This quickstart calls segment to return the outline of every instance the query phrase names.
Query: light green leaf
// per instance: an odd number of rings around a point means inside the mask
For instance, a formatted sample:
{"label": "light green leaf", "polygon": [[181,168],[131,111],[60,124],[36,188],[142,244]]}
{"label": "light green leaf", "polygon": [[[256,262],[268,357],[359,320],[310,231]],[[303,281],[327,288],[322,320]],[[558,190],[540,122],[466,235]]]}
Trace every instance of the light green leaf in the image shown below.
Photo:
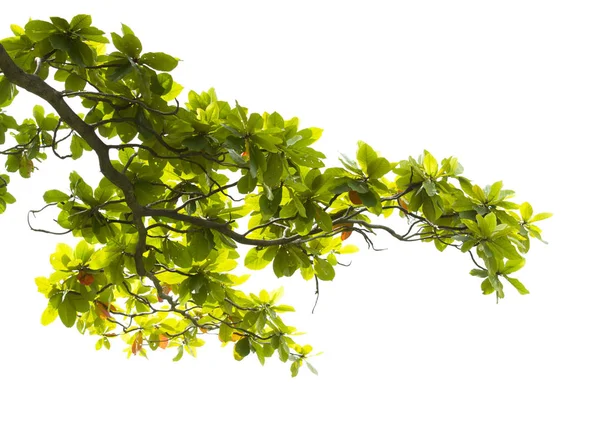
{"label": "light green leaf", "polygon": [[74,259],[81,261],[81,264],[85,264],[90,258],[95,251],[94,246],[89,244],[85,240],[81,240],[77,245],[74,251]]}
{"label": "light green leaf", "polygon": [[479,277],[483,278],[487,278],[488,276],[488,272],[487,270],[479,269],[473,269],[470,271],[470,275]]}
{"label": "light green leaf", "polygon": [[495,183],[489,188],[488,198],[490,201],[494,201],[498,199],[500,194],[501,189],[503,185],[502,181],[499,181]]}
{"label": "light green leaf", "polygon": [[358,252],[359,252],[359,248],[356,245],[346,244],[339,248],[338,250],[339,254],[352,254]]}
{"label": "light green leaf", "polygon": [[89,267],[92,269],[101,269],[107,266],[120,256],[122,255],[122,251],[117,247],[105,247],[100,250],[95,252],[91,257]]}
{"label": "light green leaf", "polygon": [[43,312],[41,317],[41,321],[42,325],[46,326],[50,324],[55,320],[58,315],[58,311],[53,307],[49,304]]}
{"label": "light green leaf", "polygon": [[494,231],[496,229],[497,223],[496,217],[494,213],[488,213],[484,218],[484,225],[486,228],[487,233],[486,236],[490,236]]}
{"label": "light green leaf", "polygon": [[523,202],[525,203],[521,204],[520,209],[521,216],[524,222],[528,222],[531,217],[532,217],[533,211],[532,206],[527,202]]}
{"label": "light green leaf", "polygon": [[541,213],[537,214],[530,219],[529,220],[528,222],[531,223],[547,219],[553,216],[553,213],[543,212],[545,213]]}
{"label": "light green leaf", "polygon": [[368,173],[368,169],[370,164],[372,164],[376,161],[378,157],[376,152],[366,143],[358,140],[358,149],[356,157],[362,171],[366,174]]}
{"label": "light green leaf", "polygon": [[484,295],[492,294],[495,291],[489,279],[487,278],[483,280],[481,284],[481,288],[483,292]]}
{"label": "light green leaf", "polygon": [[521,258],[521,259],[512,260],[508,260],[504,266],[500,271],[500,272],[504,274],[508,274],[513,273],[521,269],[525,264],[525,259]]}
{"label": "light green leaf", "polygon": [[318,372],[316,368],[308,362],[309,361],[304,360],[305,363],[308,368],[313,374],[318,375]]}
{"label": "light green leaf", "polygon": [[181,345],[178,347],[178,351],[176,355],[173,359],[174,363],[175,362],[179,361],[182,357],[184,352],[184,348],[183,345]]}
{"label": "light green leaf", "polygon": [[379,157],[369,163],[367,168],[366,173],[369,178],[376,179],[381,177],[385,175],[389,172],[391,168],[390,164],[388,160],[382,157]]}
{"label": "light green leaf", "polygon": [[[482,233],[479,226],[476,223],[469,219],[461,219],[461,222],[472,232],[476,235],[480,235]],[[477,215],[478,219],[479,218],[481,216]]]}
{"label": "light green leaf", "polygon": [[512,285],[516,288],[521,295],[529,294],[530,293],[527,289],[518,279],[505,276],[505,277],[510,283]]}
{"label": "light green leaf", "polygon": [[251,270],[260,270],[267,266],[270,262],[270,260],[265,260],[264,255],[265,249],[258,250],[255,246],[248,251],[246,255],[244,262],[245,267]]}
{"label": "light green leaf", "polygon": [[43,197],[45,202],[48,203],[58,203],[69,200],[70,196],[58,190],[50,190],[45,192]]}
{"label": "light green leaf", "polygon": [[436,159],[426,150],[424,152],[423,166],[426,174],[430,176],[430,177],[434,177],[437,175],[438,171],[438,164]]}

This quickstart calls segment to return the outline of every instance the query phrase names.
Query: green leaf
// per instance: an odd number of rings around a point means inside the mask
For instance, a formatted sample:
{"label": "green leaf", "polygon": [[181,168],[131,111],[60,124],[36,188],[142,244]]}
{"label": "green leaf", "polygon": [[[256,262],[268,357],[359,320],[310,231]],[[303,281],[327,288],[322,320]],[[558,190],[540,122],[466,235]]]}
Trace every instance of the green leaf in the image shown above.
{"label": "green leaf", "polygon": [[369,178],[376,179],[381,177],[387,174],[391,170],[391,166],[388,160],[382,157],[379,157],[369,163],[367,168],[366,173]]}
{"label": "green leaf", "polygon": [[431,180],[428,179],[423,182],[423,186],[428,196],[432,197],[436,195],[437,195],[436,183]]}
{"label": "green leaf", "polygon": [[[0,107],[4,107],[10,105],[14,99],[18,92],[16,86],[3,76],[0,76]],[[8,116],[4,115],[2,119],[6,122]],[[7,125],[6,127],[12,128],[16,129],[16,125],[10,127]],[[4,140],[1,142],[4,143]]]}
{"label": "green leaf", "polygon": [[68,292],[63,303],[68,300],[77,312],[85,313],[85,312],[89,311],[90,307],[90,303],[80,294],[73,292]]}
{"label": "green leaf", "polygon": [[278,278],[285,276],[289,277],[292,276],[298,267],[295,258],[291,255],[286,247],[280,247],[273,261],[273,270],[275,274]]}
{"label": "green leaf", "polygon": [[51,22],[59,29],[63,31],[65,31],[69,30],[69,22],[66,20],[62,18],[58,17],[50,17]]}
{"label": "green leaf", "polygon": [[368,207],[375,207],[380,204],[379,196],[377,194],[370,190],[369,190],[365,193],[358,192],[358,195],[364,205]]}
{"label": "green leaf", "polygon": [[486,227],[486,233],[487,231],[486,237],[488,237],[493,233],[496,228],[497,224],[497,220],[495,214],[493,213],[489,213],[483,218],[484,224],[485,229]]}
{"label": "green leaf", "polygon": [[33,109],[33,115],[36,122],[38,126],[41,126],[45,118],[45,109],[40,105],[35,105]]}
{"label": "green leaf", "polygon": [[202,151],[207,150],[210,146],[210,142],[206,135],[196,135],[183,140],[182,145],[189,149],[193,151]]}
{"label": "green leaf", "polygon": [[366,174],[368,174],[369,165],[374,163],[378,158],[377,153],[366,143],[358,140],[358,149],[356,157],[362,171]]}
{"label": "green leaf", "polygon": [[58,203],[69,200],[70,196],[58,190],[49,190],[44,193],[43,198],[46,203]]}
{"label": "green leaf", "polygon": [[302,361],[303,360],[299,359],[293,362],[290,367],[292,377],[296,377],[298,375],[299,369],[302,363]]}
{"label": "green leaf", "polygon": [[473,269],[470,271],[470,275],[475,276],[482,278],[487,278],[488,274],[488,272],[487,270],[477,269]]}
{"label": "green leaf", "polygon": [[269,134],[259,132],[252,135],[251,140],[255,143],[259,145],[264,149],[272,153],[276,153],[279,152],[279,148],[276,145],[280,144],[284,141],[280,138]]}
{"label": "green leaf", "polygon": [[202,261],[206,259],[212,251],[215,245],[213,238],[211,233],[206,231],[200,231],[192,233],[187,235],[187,239],[189,244],[189,250],[196,261]]}
{"label": "green leaf", "polygon": [[103,36],[104,32],[94,27],[87,27],[78,31],[79,34],[83,39],[99,43],[106,44],[110,42],[107,38]]}
{"label": "green leaf", "polygon": [[114,261],[123,254],[121,248],[114,246],[107,246],[95,252],[91,257],[89,267],[92,269],[98,270],[103,268],[107,266]]}
{"label": "green leaf", "polygon": [[76,310],[73,304],[69,298],[65,298],[58,307],[58,314],[62,322],[65,326],[69,328],[73,326],[77,318]]}
{"label": "green leaf", "polygon": [[74,251],[73,256],[75,260],[80,260],[83,265],[90,259],[95,250],[93,245],[88,244],[86,241],[82,240],[77,245]]}
{"label": "green leaf", "polygon": [[80,91],[84,90],[85,86],[86,86],[87,82],[79,76],[75,74],[69,74],[69,75],[65,82],[65,90],[70,91]]}
{"label": "green leaf", "polygon": [[25,26],[25,33],[33,42],[37,42],[42,40],[48,37],[52,33],[56,32],[57,28],[51,23],[39,20],[30,20]]}
{"label": "green leaf", "polygon": [[315,272],[318,278],[324,281],[328,281],[332,280],[335,276],[335,271],[329,262],[316,256],[315,255],[313,262]]}
{"label": "green leaf", "polygon": [[131,34],[126,34],[122,37],[114,32],[111,33],[112,41],[115,47],[119,51],[123,53],[132,58],[138,58],[142,50],[142,46],[140,41],[135,35]]}
{"label": "green leaf", "polygon": [[257,183],[257,178],[254,177],[253,178],[249,170],[239,179],[237,186],[238,190],[240,194],[247,194],[253,192],[256,187]]}
{"label": "green leaf", "polygon": [[283,173],[283,163],[282,159],[279,154],[271,153],[267,157],[267,168],[263,175],[263,182],[269,186],[276,186],[279,182]]}
{"label": "green leaf", "polygon": [[505,265],[501,268],[500,272],[503,274],[508,274],[513,273],[521,269],[525,264],[525,259],[521,258],[522,259],[514,260],[508,260]]}
{"label": "green leaf", "polygon": [[315,205],[315,220],[317,224],[324,232],[328,232],[332,231],[332,220],[329,214],[325,211],[318,205]]}
{"label": "green leaf", "polygon": [[154,69],[161,71],[172,71],[178,64],[179,60],[167,54],[160,52],[149,52],[141,56],[140,61],[141,63],[149,66]]}
{"label": "green leaf", "polygon": [[219,333],[218,335],[220,340],[224,343],[231,341],[231,337],[233,332],[233,330],[230,326],[225,323],[221,323],[220,327],[219,328]]}
{"label": "green leaf", "polygon": [[88,28],[91,26],[92,22],[92,17],[89,15],[84,14],[80,14],[75,16],[71,19],[70,26],[70,30],[75,32],[82,29]]}
{"label": "green leaf", "polygon": [[244,264],[248,269],[253,270],[260,270],[267,266],[270,262],[270,260],[268,261],[263,257],[265,250],[258,250],[255,246],[248,251],[245,257]]}
{"label": "green leaf", "polygon": [[273,306],[272,309],[276,312],[295,312],[295,308],[291,306],[287,305],[280,305],[276,306]]}
{"label": "green leaf", "polygon": [[487,198],[484,191],[481,187],[477,185],[473,185],[472,188],[472,193],[473,193],[472,197],[478,201],[479,203],[484,204],[487,200]]}
{"label": "green leaf", "polygon": [[[475,235],[481,235],[481,231],[479,226],[476,223],[469,219],[461,219],[461,222]],[[481,217],[478,214],[477,217]]]}
{"label": "green leaf", "polygon": [[73,62],[82,67],[93,65],[94,61],[94,55],[91,48],[86,44],[79,40],[74,40],[71,42],[71,46],[68,51],[69,55],[73,61]]}
{"label": "green leaf", "polygon": [[286,362],[289,358],[289,349],[288,345],[286,341],[283,337],[280,337],[279,344],[278,348],[279,358],[282,362]]}
{"label": "green leaf", "polygon": [[184,352],[184,348],[183,345],[181,345],[178,347],[178,351],[176,355],[173,359],[172,361],[176,362],[180,360],[182,357]]}
{"label": "green leaf", "polygon": [[64,34],[54,34],[49,37],[49,41],[52,47],[58,50],[68,52],[73,49],[73,44],[71,39]]}
{"label": "green leaf", "polygon": [[489,246],[496,252],[498,252],[501,256],[506,258],[510,260],[514,260],[518,261],[522,259],[522,258],[515,247],[508,238],[504,237],[503,238],[499,238],[489,242]]}
{"label": "green leaf", "polygon": [[505,276],[505,279],[512,285],[516,288],[521,295],[529,294],[530,293],[527,289],[518,279]]}
{"label": "green leaf", "polygon": [[494,293],[495,290],[490,281],[487,277],[486,279],[483,280],[481,284],[481,288],[483,292],[484,295],[486,295]]}

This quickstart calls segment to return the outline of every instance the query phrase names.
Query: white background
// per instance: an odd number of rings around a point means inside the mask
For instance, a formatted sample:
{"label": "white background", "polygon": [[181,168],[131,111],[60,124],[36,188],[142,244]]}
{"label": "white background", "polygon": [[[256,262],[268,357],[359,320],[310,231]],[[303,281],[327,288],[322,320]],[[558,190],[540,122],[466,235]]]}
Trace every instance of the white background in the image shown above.
{"label": "white background", "polygon": [[[261,367],[253,357],[238,363],[214,341],[199,350],[199,358],[172,363],[165,353],[127,360],[119,350],[95,352],[93,339],[56,323],[45,328],[38,322],[46,300],[37,292],[32,278],[49,273],[48,256],[61,239],[29,232],[25,223],[26,210],[40,206],[45,189],[66,187],[69,167],[45,162],[29,181],[13,176],[12,190],[19,200],[1,217],[0,392],[0,433],[98,434],[194,432],[265,434],[286,433],[519,434],[600,434],[599,316],[597,167],[600,111],[599,13],[593,1],[312,2],[260,1],[104,1],[100,3],[21,1],[2,4],[0,35],[10,36],[9,23],[24,25],[30,16],[35,19],[89,13],[102,30],[119,32],[121,21],[132,27],[148,51],[164,51],[184,59],[174,74],[177,81],[198,91],[215,87],[220,97],[259,112],[277,110],[286,118],[298,116],[304,125],[325,128],[319,147],[335,161],[338,153],[354,154],[357,139],[366,141],[392,161],[416,155],[426,148],[439,158],[454,154],[464,166],[466,176],[483,185],[502,179],[506,187],[518,191],[517,201],[530,201],[537,212],[550,211],[556,215],[541,225],[549,245],[533,242],[526,268],[518,276],[532,292],[526,297],[509,288],[500,304],[480,294],[478,279],[469,276],[469,257],[453,251],[440,254],[430,244],[399,244],[381,236],[375,242],[387,252],[367,251],[364,244],[348,269],[338,268],[335,281],[323,284],[315,315],[311,315],[314,287],[297,276],[277,283],[265,274],[246,283],[248,292],[285,285],[287,301],[299,309],[287,319],[307,332],[306,340],[325,353],[313,361],[321,373],[314,377],[305,368],[295,380],[276,358]],[[9,113],[30,117],[31,100],[22,92]],[[99,176],[93,164],[80,172],[90,178]]]}

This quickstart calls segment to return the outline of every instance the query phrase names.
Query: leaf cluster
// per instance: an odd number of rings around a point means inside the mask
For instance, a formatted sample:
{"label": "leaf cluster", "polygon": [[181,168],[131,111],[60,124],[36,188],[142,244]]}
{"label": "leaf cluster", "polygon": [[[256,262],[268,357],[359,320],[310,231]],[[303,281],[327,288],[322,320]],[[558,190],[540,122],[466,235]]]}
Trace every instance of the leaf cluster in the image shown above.
{"label": "leaf cluster", "polygon": [[[195,355],[207,335],[215,335],[225,345],[231,342],[234,358],[240,361],[252,353],[262,363],[276,352],[282,362],[290,361],[293,376],[303,364],[316,373],[308,360],[313,348],[296,343],[297,331],[280,317],[294,308],[280,303],[282,289],[246,293],[238,289],[250,275],[237,273],[244,267],[252,271],[270,267],[276,277],[289,277],[298,273],[306,280],[328,281],[335,277],[339,256],[359,250],[345,241],[354,234],[372,248],[375,234],[383,231],[398,240],[432,242],[439,251],[452,247],[469,254],[476,267],[471,274],[482,279],[482,293],[505,297],[501,277],[523,294],[529,293],[522,283],[510,275],[523,267],[531,236],[541,240],[541,230],[533,223],[551,216],[547,213],[534,215],[530,205],[510,202],[515,192],[503,189],[502,181],[482,188],[463,176],[463,168],[454,156],[439,161],[426,150],[420,157],[393,162],[378,154],[370,145],[359,141],[354,157],[342,156],[340,167],[324,167],[325,155],[314,146],[322,130],[301,127],[298,118],[286,119],[276,112],[260,114],[218,99],[214,90],[188,93],[183,105],[178,99],[183,88],[171,75],[180,59],[165,53],[144,51],[143,45],[130,27],[123,25],[120,33],[107,34],[93,26],[91,16],[79,15],[70,20],[52,16],[51,21],[31,20],[22,28],[13,24],[13,36],[0,41],[0,108],[8,107],[16,98],[19,85],[50,103],[56,113],[46,114],[42,106],[33,107],[33,117],[20,123],[0,109],[0,146],[10,134],[11,145],[0,149],[7,171],[29,178],[49,153],[58,158],[79,159],[86,151],[96,154],[104,178],[93,188],[77,171],[69,175],[69,191],[48,190],[44,196],[46,207],[56,209],[56,221],[62,230],[82,239],[74,249],[62,243],[51,257],[54,274],[36,280],[40,292],[49,300],[41,322],[46,325],[59,318],[64,325],[98,337],[97,348],[109,348],[113,337],[123,337],[128,355],[146,355],[149,350],[175,348],[175,361],[185,353]],[[7,191],[9,176],[0,175],[0,213],[15,200]],[[70,104],[77,103],[82,113],[76,114]]]}

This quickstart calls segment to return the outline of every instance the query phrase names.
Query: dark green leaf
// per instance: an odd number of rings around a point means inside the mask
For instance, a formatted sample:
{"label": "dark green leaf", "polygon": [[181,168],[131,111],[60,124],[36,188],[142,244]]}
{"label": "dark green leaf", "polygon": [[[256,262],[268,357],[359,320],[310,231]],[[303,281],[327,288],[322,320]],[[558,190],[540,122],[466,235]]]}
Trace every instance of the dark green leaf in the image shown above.
{"label": "dark green leaf", "polygon": [[58,17],[50,17],[51,22],[59,29],[63,31],[65,31],[69,30],[69,22],[66,20],[62,18]]}
{"label": "dark green leaf", "polygon": [[204,151],[210,147],[210,143],[206,135],[197,135],[192,137],[186,138],[182,143],[185,147],[191,150],[196,151]]}
{"label": "dark green leaf", "polygon": [[240,361],[250,353],[250,342],[248,337],[245,337],[236,342],[236,343],[234,347],[234,356],[236,360]]}
{"label": "dark green leaf", "polygon": [[90,27],[92,23],[92,19],[90,15],[82,14],[80,14],[73,17],[70,23],[70,30],[75,31],[76,31]]}
{"label": "dark green leaf", "polygon": [[76,310],[72,303],[71,303],[70,299],[67,298],[62,301],[58,307],[58,313],[61,320],[64,325],[69,328],[73,326],[77,318]]}

